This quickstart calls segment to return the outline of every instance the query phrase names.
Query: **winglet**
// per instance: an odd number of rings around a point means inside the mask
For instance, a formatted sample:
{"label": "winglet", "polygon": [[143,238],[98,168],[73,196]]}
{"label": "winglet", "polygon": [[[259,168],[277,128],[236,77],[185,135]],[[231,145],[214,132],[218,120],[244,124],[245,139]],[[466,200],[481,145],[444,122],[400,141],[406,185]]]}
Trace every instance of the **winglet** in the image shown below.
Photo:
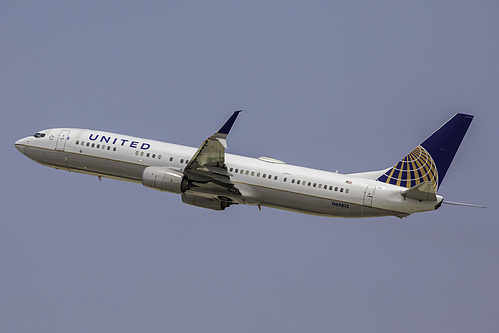
{"label": "winglet", "polygon": [[235,111],[231,116],[222,126],[216,133],[217,134],[222,134],[226,136],[227,136],[236,119],[238,115],[242,110],[237,110],[239,111]]}
{"label": "winglet", "polygon": [[222,126],[217,132],[210,137],[211,139],[215,139],[219,141],[226,150],[227,146],[226,139],[230,130],[232,127],[238,115],[242,110],[238,110],[233,113],[230,117]]}

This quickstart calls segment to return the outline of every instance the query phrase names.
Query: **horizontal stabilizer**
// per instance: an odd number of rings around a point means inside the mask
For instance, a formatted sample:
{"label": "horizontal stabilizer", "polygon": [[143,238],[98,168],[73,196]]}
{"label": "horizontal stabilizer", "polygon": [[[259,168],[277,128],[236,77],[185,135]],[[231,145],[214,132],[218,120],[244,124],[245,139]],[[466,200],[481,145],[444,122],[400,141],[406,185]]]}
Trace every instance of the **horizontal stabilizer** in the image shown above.
{"label": "horizontal stabilizer", "polygon": [[391,169],[391,167],[383,170],[375,171],[364,172],[356,173],[351,173],[347,175],[358,177],[367,179],[376,180]]}
{"label": "horizontal stabilizer", "polygon": [[430,182],[422,182],[400,193],[405,197],[416,200],[427,201],[437,201],[434,185]]}

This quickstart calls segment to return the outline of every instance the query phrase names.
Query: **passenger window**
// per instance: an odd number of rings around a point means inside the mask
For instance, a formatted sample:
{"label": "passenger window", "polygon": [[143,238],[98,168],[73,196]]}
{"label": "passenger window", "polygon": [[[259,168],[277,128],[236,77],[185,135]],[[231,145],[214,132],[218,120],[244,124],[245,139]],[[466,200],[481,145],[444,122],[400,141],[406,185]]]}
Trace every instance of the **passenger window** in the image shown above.
{"label": "passenger window", "polygon": [[340,188],[340,192],[343,192],[344,189],[342,188]]}
{"label": "passenger window", "polygon": [[317,187],[322,188],[322,184],[318,184],[320,185]]}
{"label": "passenger window", "polygon": [[79,140],[77,140],[76,143],[76,145],[79,145]]}
{"label": "passenger window", "polygon": [[135,155],[139,155],[139,151],[136,151]]}
{"label": "passenger window", "polygon": [[313,187],[316,187],[317,184],[315,183],[313,183]]}
{"label": "passenger window", "polygon": [[294,184],[295,183],[295,179],[293,179],[290,181]]}
{"label": "passenger window", "polygon": [[140,156],[144,156],[144,152],[142,152],[141,151]]}
{"label": "passenger window", "polygon": [[242,168],[240,171],[240,174],[243,174],[244,172],[244,170]]}
{"label": "passenger window", "polygon": [[260,177],[260,173],[258,171],[257,176],[258,177]]}
{"label": "passenger window", "polygon": [[150,155],[150,153],[148,153],[147,152],[146,157],[149,157]]}
{"label": "passenger window", "polygon": [[331,186],[329,186],[329,190],[332,190],[334,188]]}
{"label": "passenger window", "polygon": [[161,159],[162,155],[158,155],[158,159]]}
{"label": "passenger window", "polygon": [[254,176],[255,174],[255,172],[251,172],[251,176]]}
{"label": "passenger window", "polygon": [[107,146],[107,150],[110,150],[111,147],[109,146]]}
{"label": "passenger window", "polygon": [[105,149],[105,145],[102,145],[102,149],[104,150]]}
{"label": "passenger window", "polygon": [[268,178],[269,179],[273,178],[272,177],[269,173]]}
{"label": "passenger window", "polygon": [[274,180],[278,180],[278,177],[276,176],[274,176]]}
{"label": "passenger window", "polygon": [[333,190],[338,191],[338,187],[334,187],[336,188]]}
{"label": "passenger window", "polygon": [[184,159],[180,159],[180,160],[181,165],[184,161]]}
{"label": "passenger window", "polygon": [[245,171],[247,172],[244,174],[249,175],[249,171]]}
{"label": "passenger window", "polygon": [[155,158],[156,155],[154,154],[152,154],[152,158]]}
{"label": "passenger window", "polygon": [[265,178],[266,178],[266,174],[264,173],[262,177]]}
{"label": "passenger window", "polygon": [[173,161],[173,157],[170,157],[169,161],[170,159],[171,163]]}
{"label": "passenger window", "polygon": [[90,145],[90,143],[88,141],[86,145],[88,148]]}
{"label": "passenger window", "polygon": [[285,176],[283,179],[283,182],[286,182],[287,180],[287,178]]}
{"label": "passenger window", "polygon": [[113,151],[116,151],[116,147],[113,147]]}
{"label": "passenger window", "polygon": [[189,160],[186,160],[186,164],[190,163],[189,162]]}
{"label": "passenger window", "polygon": [[236,173],[238,173],[239,168],[238,170],[236,167],[235,172]]}
{"label": "passenger window", "polygon": [[349,193],[349,189],[345,189],[345,193]]}
{"label": "passenger window", "polygon": [[297,184],[300,184],[300,180],[297,180]]}
{"label": "passenger window", "polygon": [[84,141],[81,141],[81,145],[84,146]]}
{"label": "passenger window", "polygon": [[308,182],[308,186],[311,186],[311,182]]}
{"label": "passenger window", "polygon": [[229,172],[233,172],[233,168],[231,167],[229,170]]}

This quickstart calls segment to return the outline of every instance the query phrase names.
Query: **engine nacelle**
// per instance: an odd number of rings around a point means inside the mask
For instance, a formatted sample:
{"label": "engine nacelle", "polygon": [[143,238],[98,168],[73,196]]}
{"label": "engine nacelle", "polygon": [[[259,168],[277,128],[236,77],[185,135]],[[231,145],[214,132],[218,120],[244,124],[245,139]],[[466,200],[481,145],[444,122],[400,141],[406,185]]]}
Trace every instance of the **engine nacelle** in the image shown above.
{"label": "engine nacelle", "polygon": [[186,204],[200,207],[219,211],[223,210],[229,206],[230,205],[228,202],[219,200],[217,199],[208,198],[200,196],[192,195],[182,194],[182,202]]}
{"label": "engine nacelle", "polygon": [[180,194],[186,191],[188,186],[188,181],[185,177],[183,173],[178,171],[173,170],[166,167],[148,167],[144,169],[142,177],[142,182],[145,187],[162,191],[171,192]]}

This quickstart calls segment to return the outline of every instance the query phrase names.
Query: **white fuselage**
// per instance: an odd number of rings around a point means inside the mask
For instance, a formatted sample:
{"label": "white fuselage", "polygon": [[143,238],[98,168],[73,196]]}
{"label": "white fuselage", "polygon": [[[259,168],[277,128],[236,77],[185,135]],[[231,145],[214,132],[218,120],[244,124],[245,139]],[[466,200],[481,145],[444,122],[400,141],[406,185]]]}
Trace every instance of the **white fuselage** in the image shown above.
{"label": "white fuselage", "polygon": [[[241,199],[237,203],[277,208],[309,214],[336,217],[361,217],[392,216],[403,217],[416,212],[434,210],[444,199],[437,195],[437,203],[430,201],[420,201],[407,198],[401,194],[405,188],[354,175],[347,175],[290,165],[277,160],[262,158],[258,159],[230,154],[225,154],[225,161],[232,180],[241,193]],[[144,169],[151,166],[166,167],[181,172],[196,152],[196,148],[106,132],[69,128],[58,128],[41,131],[42,137],[27,137],[16,142],[16,148],[28,157],[41,164],[58,169],[141,183]]]}

